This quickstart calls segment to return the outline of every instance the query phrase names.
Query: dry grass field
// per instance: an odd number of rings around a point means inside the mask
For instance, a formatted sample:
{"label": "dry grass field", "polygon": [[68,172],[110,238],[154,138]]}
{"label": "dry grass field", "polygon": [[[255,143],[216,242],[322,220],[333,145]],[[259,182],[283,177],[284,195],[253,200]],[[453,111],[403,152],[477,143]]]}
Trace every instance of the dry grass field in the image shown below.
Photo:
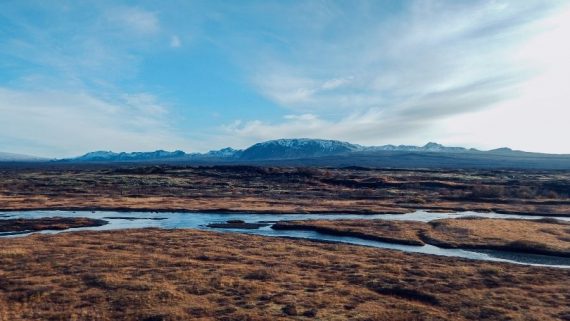
{"label": "dry grass field", "polygon": [[191,230],[138,229],[108,232],[77,232],[54,235],[36,235],[23,238],[0,239],[0,321],[36,320],[87,320],[97,321],[132,320],[142,321],[175,320],[352,320],[360,321],[401,320],[570,320],[570,270],[532,267],[412,254],[363,247]]}
{"label": "dry grass field", "polygon": [[448,248],[463,248],[496,249],[512,251],[563,256],[570,256],[570,223],[554,219],[530,220],[504,219],[492,219],[468,217],[466,218],[435,220],[428,223],[407,221],[365,220],[329,220],[292,221],[280,222],[273,226],[277,229],[302,230],[312,230],[329,234],[352,236],[368,239],[406,244],[422,245],[426,243]]}
{"label": "dry grass field", "polygon": [[424,240],[432,244],[448,247],[471,248],[491,248],[555,255],[570,256],[570,222],[549,219],[539,220],[514,220],[473,218],[471,219],[449,219],[430,222],[430,228],[424,236]]}
{"label": "dry grass field", "polygon": [[570,215],[570,173],[551,171],[476,171],[456,170],[438,171],[416,170],[376,170],[357,168],[332,169],[328,168],[292,168],[229,166],[199,167],[168,166],[104,167],[76,167],[60,165],[59,167],[17,168],[0,169],[0,210],[47,209],[79,209],[194,211],[227,211],[269,213],[335,212],[356,213],[405,213],[420,208],[431,210],[450,211],[470,210],[525,214]]}

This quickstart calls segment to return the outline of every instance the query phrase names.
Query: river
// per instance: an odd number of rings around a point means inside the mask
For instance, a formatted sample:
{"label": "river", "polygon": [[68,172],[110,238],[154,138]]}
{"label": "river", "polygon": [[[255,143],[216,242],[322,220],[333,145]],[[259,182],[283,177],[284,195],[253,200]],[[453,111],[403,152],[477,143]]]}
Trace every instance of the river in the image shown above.
{"label": "river", "polygon": [[[213,229],[206,226],[207,224],[224,222],[228,220],[242,220],[249,223],[282,221],[287,220],[335,219],[376,219],[421,221],[425,222],[438,219],[471,216],[512,219],[540,219],[544,216],[515,215],[492,213],[462,212],[454,213],[431,213],[421,210],[412,213],[404,214],[381,214],[369,215],[347,214],[263,214],[237,213],[217,213],[143,212],[79,211],[30,211],[0,212],[0,219],[19,218],[66,217],[86,217],[107,220],[109,224],[96,227],[77,228],[60,231],[43,231],[35,233],[59,233],[69,231],[94,230],[109,230],[153,227],[167,229],[188,228],[226,232],[233,232],[278,237],[299,238],[330,242],[338,242],[417,253],[465,258],[470,259],[563,268],[570,268],[570,258],[490,250],[479,251],[456,249],[446,249],[431,245],[414,246],[367,240],[351,237],[328,235],[312,231],[274,230],[269,225],[255,229]],[[32,233],[13,234],[9,233],[0,233],[0,237],[16,237],[28,235]],[[569,217],[559,219],[570,221]]]}

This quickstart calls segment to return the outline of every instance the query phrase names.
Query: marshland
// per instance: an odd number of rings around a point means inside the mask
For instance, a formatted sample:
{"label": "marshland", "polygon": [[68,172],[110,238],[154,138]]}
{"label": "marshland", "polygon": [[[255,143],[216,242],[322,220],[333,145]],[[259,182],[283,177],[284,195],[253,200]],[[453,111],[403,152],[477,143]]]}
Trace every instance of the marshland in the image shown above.
{"label": "marshland", "polygon": [[526,320],[530,312],[535,320],[555,320],[570,317],[567,301],[570,297],[570,223],[567,172],[380,170],[357,168],[308,168],[233,166],[196,167],[188,166],[122,166],[79,168],[64,166],[2,170],[1,197],[0,316],[4,320],[310,320]]}

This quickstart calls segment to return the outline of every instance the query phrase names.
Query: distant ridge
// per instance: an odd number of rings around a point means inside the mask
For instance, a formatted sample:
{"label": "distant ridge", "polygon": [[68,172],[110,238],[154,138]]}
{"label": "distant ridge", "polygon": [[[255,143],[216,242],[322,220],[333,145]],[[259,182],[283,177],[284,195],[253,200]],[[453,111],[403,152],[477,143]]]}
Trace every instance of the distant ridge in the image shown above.
{"label": "distant ridge", "polygon": [[396,151],[401,151],[424,152],[457,152],[478,151],[474,149],[468,149],[461,147],[447,147],[443,145],[434,142],[430,142],[425,145],[420,147],[419,146],[401,145],[396,146],[392,145],[389,145],[370,147],[365,148],[368,150],[373,150]]}
{"label": "distant ridge", "polygon": [[49,159],[34,156],[19,154],[12,153],[0,152],[0,162],[37,162],[46,161]]}
{"label": "distant ridge", "polygon": [[229,147],[218,150],[213,150],[206,153],[186,153],[180,150],[171,152],[162,150],[150,152],[123,152],[101,151],[91,152],[75,158],[65,159],[69,161],[87,161],[91,162],[122,161],[138,161],[168,159],[210,159],[259,160],[300,159],[356,153],[363,152],[368,153],[382,151],[405,152],[444,153],[517,153],[540,154],[513,150],[507,147],[500,148],[487,151],[482,151],[472,148],[468,149],[463,147],[449,147],[431,141],[423,146],[401,145],[364,146],[347,142],[334,140],[303,138],[279,139],[257,143],[243,150],[234,149]]}
{"label": "distant ridge", "polygon": [[82,156],[76,158],[70,159],[76,161],[99,162],[118,161],[137,161],[152,160],[174,158],[178,158],[183,157],[187,155],[184,151],[179,151],[170,152],[162,150],[158,150],[153,152],[129,152],[131,153],[123,152],[117,153],[109,151],[100,151],[90,152]]}
{"label": "distant ridge", "polygon": [[506,147],[485,151],[470,148],[445,146],[431,141],[423,146],[401,145],[366,146],[336,140],[297,138],[295,139],[278,139],[257,143],[243,150],[235,149],[229,147],[204,153],[188,153],[178,150],[173,152],[161,150],[150,152],[121,152],[101,151],[91,152],[75,158],[59,160],[58,163],[158,163],[200,165],[256,165],[279,166],[319,166],[342,167],[351,166],[385,168],[476,168],[499,169],[545,169],[570,170],[570,155],[536,153],[513,150]]}

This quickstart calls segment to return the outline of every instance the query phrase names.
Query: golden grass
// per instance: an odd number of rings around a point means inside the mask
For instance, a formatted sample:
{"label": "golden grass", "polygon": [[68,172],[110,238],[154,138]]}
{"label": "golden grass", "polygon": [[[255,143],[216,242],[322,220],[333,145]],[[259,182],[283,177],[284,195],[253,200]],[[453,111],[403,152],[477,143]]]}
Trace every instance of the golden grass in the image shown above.
{"label": "golden grass", "polygon": [[570,271],[401,253],[393,251],[345,245],[326,244],[238,234],[185,230],[140,229],[119,231],[66,233],[57,235],[36,235],[24,238],[0,239],[0,247],[5,255],[0,255],[0,321],[39,320],[144,320],[358,320],[556,320],[570,316]]}
{"label": "golden grass", "polygon": [[542,220],[490,219],[449,219],[433,221],[426,235],[430,239],[449,247],[495,247],[521,251],[570,256],[570,223],[552,219]]}

